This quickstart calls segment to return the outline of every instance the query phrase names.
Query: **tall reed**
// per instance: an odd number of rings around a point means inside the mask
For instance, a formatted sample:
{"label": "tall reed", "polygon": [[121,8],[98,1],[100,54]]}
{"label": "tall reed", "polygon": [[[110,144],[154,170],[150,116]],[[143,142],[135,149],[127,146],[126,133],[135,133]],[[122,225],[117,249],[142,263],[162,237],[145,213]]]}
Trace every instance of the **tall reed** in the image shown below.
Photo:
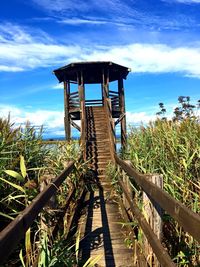
{"label": "tall reed", "polygon": [[[70,160],[77,160],[80,150],[77,142],[71,141],[70,143],[64,142],[51,145],[43,143],[42,138],[42,127],[38,131],[28,123],[24,128],[16,127],[10,120],[9,115],[7,119],[0,119],[0,223],[0,230],[4,228],[7,224],[17,216],[47,184],[65,168]],[[27,231],[25,242],[25,246],[22,242],[6,264],[4,266],[31,266],[36,260],[39,254],[38,266],[44,266],[44,258],[48,261],[53,260],[54,264],[51,266],[60,266],[59,261],[63,264],[67,261],[72,264],[75,260],[75,255],[68,240],[62,240],[63,230],[65,229],[60,229],[58,236],[53,241],[50,231],[53,223],[57,221],[60,213],[62,213],[69,190],[72,185],[78,184],[80,175],[85,168],[85,164],[79,164],[76,171],[72,173],[67,181],[62,184],[53,200],[55,205],[51,208],[45,208],[38,218],[35,222],[32,228]],[[65,254],[62,258],[63,252]],[[34,240],[34,244],[31,242]]]}
{"label": "tall reed", "polygon": [[[134,167],[144,173],[159,173],[163,174],[164,180],[164,188],[169,194],[195,212],[200,213],[200,183],[199,179],[200,175],[200,126],[199,121],[195,118],[186,118],[181,121],[170,121],[158,119],[154,122],[149,123],[146,127],[142,126],[139,128],[132,128],[128,138],[128,145],[124,157],[131,160]],[[179,265],[182,266],[180,262],[192,262],[196,267],[199,263],[198,255],[199,251],[199,245],[172,220],[169,216],[165,216],[165,223],[163,228],[165,245],[167,246],[172,256]]]}

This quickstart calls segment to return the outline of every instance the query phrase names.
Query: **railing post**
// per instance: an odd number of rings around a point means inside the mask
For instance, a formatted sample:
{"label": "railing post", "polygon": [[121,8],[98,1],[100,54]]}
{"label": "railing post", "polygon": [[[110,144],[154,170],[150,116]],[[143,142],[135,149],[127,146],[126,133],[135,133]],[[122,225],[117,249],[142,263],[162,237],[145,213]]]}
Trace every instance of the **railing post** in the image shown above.
{"label": "railing post", "polygon": [[[131,199],[132,199],[133,195],[131,186],[130,182],[129,177],[123,169],[122,172],[122,180],[126,187],[128,193]],[[126,197],[124,193],[123,192],[122,197],[124,206],[127,212],[130,208],[130,206]],[[131,166],[132,166],[131,161],[129,160],[124,161]]]}
{"label": "railing post", "polygon": [[[146,219],[153,231],[155,233],[159,240],[161,240],[162,234],[162,210],[160,206],[154,201],[144,192],[143,193],[143,212]],[[158,267],[161,265],[160,264],[155,255],[145,236],[143,238],[143,249],[144,253],[149,265],[152,266]],[[157,174],[154,174],[150,175],[146,175],[146,178],[160,188],[163,189],[163,179],[162,175]]]}

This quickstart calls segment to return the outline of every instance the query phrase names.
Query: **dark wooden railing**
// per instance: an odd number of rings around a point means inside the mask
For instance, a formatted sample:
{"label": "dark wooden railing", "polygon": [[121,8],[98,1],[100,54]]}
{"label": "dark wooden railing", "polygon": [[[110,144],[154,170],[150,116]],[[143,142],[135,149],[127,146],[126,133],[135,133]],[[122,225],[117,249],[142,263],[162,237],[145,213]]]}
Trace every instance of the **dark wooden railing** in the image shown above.
{"label": "dark wooden railing", "polygon": [[[200,243],[200,216],[192,211],[176,200],[163,190],[151,182],[147,179],[146,175],[142,174],[138,172],[131,166],[121,159],[115,154],[114,157],[116,162],[120,168],[126,172],[128,176],[132,178],[136,183],[149,197],[153,201],[153,205],[157,204],[159,206],[176,220],[179,224],[186,231],[195,239]],[[175,266],[175,265],[158,238],[151,228],[147,221],[146,221],[145,217],[138,207],[136,202],[130,193],[130,191],[127,186],[119,176],[118,182],[130,206],[131,211],[134,216],[137,220],[151,247],[162,267],[163,266]]]}
{"label": "dark wooden railing", "polygon": [[111,157],[113,162],[115,161],[114,156],[116,147],[115,149],[116,140],[115,135],[114,121],[112,117],[112,113],[111,100],[108,98],[104,98],[104,106],[106,117],[106,121],[108,129],[110,142]]}
{"label": "dark wooden railing", "polygon": [[109,97],[111,100],[111,104],[112,110],[117,111],[119,111],[119,93],[116,91],[109,90]]}
{"label": "dark wooden railing", "polygon": [[70,93],[69,98],[69,110],[75,110],[75,109],[79,110],[80,108],[80,104],[79,95],[78,91],[76,92]]}
{"label": "dark wooden railing", "polygon": [[99,99],[95,100],[85,100],[85,105],[88,106],[102,106],[103,104],[103,100],[102,99]]}
{"label": "dark wooden railing", "polygon": [[[5,228],[0,232],[0,263],[4,262],[10,254],[16,247],[20,241],[25,236],[26,232],[33,223],[36,218],[45,206],[50,199],[56,192],[59,187],[68,176],[75,168],[75,161],[70,161],[66,169],[49,184],[43,191],[38,194],[36,198],[34,198],[30,205],[26,208]],[[69,196],[67,199],[66,207],[69,206],[70,200],[71,202],[71,197],[74,193],[74,187],[70,193],[69,191]],[[77,160],[80,161],[82,156]]]}

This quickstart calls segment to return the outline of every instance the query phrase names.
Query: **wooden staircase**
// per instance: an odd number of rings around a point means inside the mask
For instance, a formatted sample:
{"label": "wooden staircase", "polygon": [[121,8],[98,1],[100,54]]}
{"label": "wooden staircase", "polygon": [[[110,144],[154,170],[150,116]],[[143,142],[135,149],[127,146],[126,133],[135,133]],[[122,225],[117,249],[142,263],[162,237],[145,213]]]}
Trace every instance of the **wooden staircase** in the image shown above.
{"label": "wooden staircase", "polygon": [[89,172],[86,176],[87,184],[90,184],[89,191],[86,196],[84,206],[84,211],[82,216],[79,221],[81,232],[82,241],[80,246],[81,250],[81,257],[83,264],[89,258],[101,255],[101,258],[95,266],[101,267],[111,267],[115,266],[120,267],[129,267],[133,266],[133,252],[131,249],[127,248],[124,242],[125,238],[125,230],[122,226],[123,219],[122,219],[114,193],[111,182],[106,175],[106,168],[111,159],[110,143],[108,129],[106,122],[106,115],[103,107],[86,107],[86,119],[87,123],[86,130],[86,150],[87,160],[91,159]]}
{"label": "wooden staircase", "polygon": [[92,159],[91,162],[90,166],[93,171],[97,174],[98,174],[98,178],[104,178],[107,165],[108,165],[109,161],[111,161],[111,156],[109,139],[109,135],[106,123],[104,109],[103,107],[87,107],[86,110],[87,125],[86,130],[86,138],[87,142],[86,149],[86,155],[87,159]]}

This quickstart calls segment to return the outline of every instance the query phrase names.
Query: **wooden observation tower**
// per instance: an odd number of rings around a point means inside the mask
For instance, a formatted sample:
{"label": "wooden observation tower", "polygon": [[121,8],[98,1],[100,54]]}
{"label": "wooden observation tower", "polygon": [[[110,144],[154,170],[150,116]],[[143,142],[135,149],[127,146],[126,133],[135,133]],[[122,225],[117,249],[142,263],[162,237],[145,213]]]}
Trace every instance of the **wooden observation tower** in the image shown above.
{"label": "wooden observation tower", "polygon": [[[123,81],[127,76],[130,70],[129,68],[116,64],[112,62],[79,62],[77,63],[72,63],[58,69],[54,70],[54,74],[55,74],[59,81],[64,83],[64,105],[65,115],[64,120],[66,139],[70,141],[71,135],[71,125],[80,131],[81,131],[81,137],[83,137],[84,133],[85,108],[89,106],[105,106],[105,100],[110,100],[110,110],[111,116],[113,119],[114,130],[117,124],[120,123],[121,127],[121,144],[123,148],[126,142],[126,120],[125,109],[124,88]],[[87,100],[85,97],[85,92],[87,89],[87,84],[99,84],[101,92],[101,98],[99,99]],[[109,90],[109,84],[116,81],[117,82],[116,86],[116,90]],[[70,86],[72,84],[77,84],[77,91],[71,93]],[[81,128],[73,121],[75,120],[81,120]]]}

